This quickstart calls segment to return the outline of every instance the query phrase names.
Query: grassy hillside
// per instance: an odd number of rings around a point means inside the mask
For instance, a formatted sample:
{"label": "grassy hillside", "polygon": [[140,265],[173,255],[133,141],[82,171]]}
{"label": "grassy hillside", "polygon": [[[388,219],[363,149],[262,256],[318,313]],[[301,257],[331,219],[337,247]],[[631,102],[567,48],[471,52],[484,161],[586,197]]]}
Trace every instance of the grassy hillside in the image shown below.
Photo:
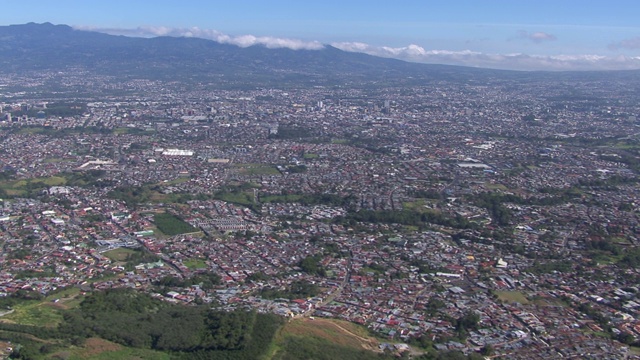
{"label": "grassy hillside", "polygon": [[283,326],[277,335],[268,359],[274,360],[305,359],[381,359],[394,358],[387,354],[383,354],[379,349],[380,342],[375,338],[369,335],[366,329],[354,324],[340,320],[328,319],[315,319],[303,318],[292,320]]}

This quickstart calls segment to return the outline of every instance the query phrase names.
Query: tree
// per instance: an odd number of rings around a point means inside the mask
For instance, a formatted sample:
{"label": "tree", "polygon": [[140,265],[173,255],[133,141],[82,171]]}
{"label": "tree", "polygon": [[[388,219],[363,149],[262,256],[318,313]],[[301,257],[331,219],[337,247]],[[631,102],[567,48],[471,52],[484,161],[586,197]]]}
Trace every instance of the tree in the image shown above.
{"label": "tree", "polygon": [[620,332],[617,336],[616,339],[622,343],[629,345],[633,343],[635,341],[635,337],[631,334],[623,331],[624,332]]}
{"label": "tree", "polygon": [[460,336],[465,336],[468,334],[468,330],[477,330],[477,325],[480,319],[479,315],[473,311],[469,311],[455,321],[455,325],[456,331]]}
{"label": "tree", "polygon": [[490,344],[486,344],[488,345],[483,346],[480,351],[480,354],[485,356],[489,356],[493,355],[495,351],[494,350],[493,346]]}
{"label": "tree", "polygon": [[319,265],[321,258],[318,254],[314,256],[308,256],[300,261],[299,265],[302,269],[305,272],[312,275],[325,276],[326,274],[326,270]]}

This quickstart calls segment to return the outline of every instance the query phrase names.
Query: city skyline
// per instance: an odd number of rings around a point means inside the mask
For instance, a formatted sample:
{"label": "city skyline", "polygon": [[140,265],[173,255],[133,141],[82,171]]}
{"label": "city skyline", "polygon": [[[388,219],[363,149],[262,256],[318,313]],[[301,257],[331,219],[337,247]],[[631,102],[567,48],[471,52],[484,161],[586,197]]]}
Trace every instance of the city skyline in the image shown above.
{"label": "city skyline", "polygon": [[56,2],[56,6],[41,0],[32,0],[12,4],[0,13],[0,25],[20,24],[29,22],[66,24],[78,29],[130,36],[185,36],[200,37],[245,47],[260,44],[270,47],[285,47],[295,49],[320,49],[328,45],[347,51],[353,51],[417,62],[450,64],[516,70],[607,70],[640,69],[640,28],[632,18],[640,6],[632,1],[595,2],[564,1],[510,2],[494,0],[481,2],[465,1],[441,3],[433,2],[405,1],[400,4],[357,1],[344,2],[330,1],[315,3],[238,1],[231,4],[214,1],[192,1],[185,4],[166,1],[154,1],[91,3],[70,0]]}

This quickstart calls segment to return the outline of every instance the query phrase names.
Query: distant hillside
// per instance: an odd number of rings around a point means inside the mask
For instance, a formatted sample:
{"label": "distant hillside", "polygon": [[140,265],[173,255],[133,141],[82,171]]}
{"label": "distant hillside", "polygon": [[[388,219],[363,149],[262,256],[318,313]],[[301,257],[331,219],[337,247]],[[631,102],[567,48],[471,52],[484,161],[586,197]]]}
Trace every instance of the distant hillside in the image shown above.
{"label": "distant hillside", "polygon": [[166,37],[144,38],[117,36],[94,32],[77,30],[65,25],[40,24],[31,23],[23,25],[0,26],[0,71],[20,72],[29,71],[62,71],[72,69],[90,70],[95,73],[129,77],[155,78],[187,81],[218,80],[254,83],[284,82],[310,84],[337,84],[385,81],[397,83],[431,80],[459,80],[508,73],[501,71],[476,69],[452,66],[415,64],[392,59],[381,58],[359,53],[346,52],[330,46],[320,50],[269,49],[259,45],[244,48],[203,39]]}
{"label": "distant hillside", "polygon": [[[75,70],[127,78],[161,79],[185,82],[216,82],[252,86],[277,85],[350,85],[355,84],[400,85],[412,85],[435,81],[470,81],[485,82],[492,79],[528,78],[532,73],[479,69],[455,66],[419,64],[343,51],[327,45],[321,50],[270,49],[260,45],[244,48],[203,39],[170,37],[140,38],[117,36],[94,32],[77,30],[65,25],[40,24],[31,23],[22,25],[0,26],[0,72],[57,71]],[[542,75],[554,80],[558,73]],[[635,77],[640,72],[633,72]]]}

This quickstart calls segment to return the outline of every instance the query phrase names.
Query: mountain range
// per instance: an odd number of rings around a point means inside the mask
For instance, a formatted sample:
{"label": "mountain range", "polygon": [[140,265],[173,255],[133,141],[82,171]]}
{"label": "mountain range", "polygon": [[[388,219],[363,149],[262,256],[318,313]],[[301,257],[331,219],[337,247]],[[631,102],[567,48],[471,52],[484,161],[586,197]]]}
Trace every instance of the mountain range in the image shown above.
{"label": "mountain range", "polygon": [[[0,26],[0,73],[15,73],[35,71],[88,71],[97,75],[107,75],[122,78],[139,78],[191,82],[216,82],[228,84],[245,84],[249,86],[280,85],[303,85],[310,86],[367,84],[390,85],[396,86],[422,84],[435,81],[472,81],[484,82],[497,78],[525,78],[531,76],[557,78],[559,73],[532,73],[482,69],[444,65],[421,64],[351,52],[346,52],[327,45],[322,50],[294,50],[283,48],[273,49],[260,45],[241,47],[198,38],[170,37],[141,38],[111,35],[89,31],[77,30],[65,25],[27,23],[22,25]],[[638,71],[626,72],[608,72],[605,76],[638,76]],[[602,77],[602,73],[583,73],[579,76]],[[572,77],[577,75],[565,73],[559,76]]]}

